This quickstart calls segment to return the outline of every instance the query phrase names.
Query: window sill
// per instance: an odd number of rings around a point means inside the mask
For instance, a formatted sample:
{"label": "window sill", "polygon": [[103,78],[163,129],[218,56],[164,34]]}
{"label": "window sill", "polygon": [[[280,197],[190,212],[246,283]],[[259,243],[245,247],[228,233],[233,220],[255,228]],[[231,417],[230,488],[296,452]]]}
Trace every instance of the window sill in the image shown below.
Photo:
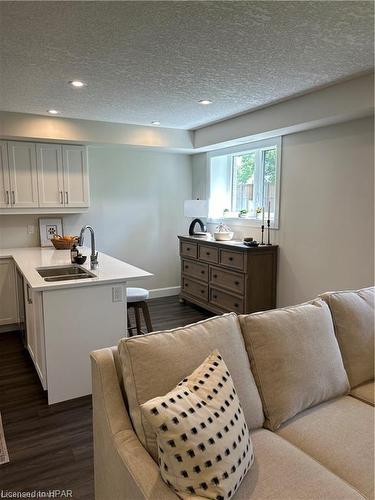
{"label": "window sill", "polygon": [[[218,224],[222,223],[235,226],[242,226],[248,227],[261,228],[262,222],[261,220],[249,218],[242,218],[238,217],[232,218],[228,217],[224,217],[219,219],[207,219],[207,224]],[[270,228],[274,230],[278,230],[280,224],[271,222]],[[265,228],[267,228],[266,222],[265,220]]]}

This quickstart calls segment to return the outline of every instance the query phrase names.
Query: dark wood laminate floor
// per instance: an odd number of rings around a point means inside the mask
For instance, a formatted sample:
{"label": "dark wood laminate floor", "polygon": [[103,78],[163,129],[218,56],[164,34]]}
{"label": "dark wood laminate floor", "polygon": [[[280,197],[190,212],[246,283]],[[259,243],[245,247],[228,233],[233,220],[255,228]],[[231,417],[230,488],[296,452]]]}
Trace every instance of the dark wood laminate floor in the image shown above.
{"label": "dark wood laminate floor", "polygon": [[[0,490],[21,491],[65,489],[72,490],[74,500],[94,500],[91,397],[85,397],[49,406],[30,358],[17,333],[0,333],[0,408],[10,460],[8,464],[0,465]],[[150,300],[150,310],[154,330],[169,329],[204,319],[211,314],[192,306],[179,304],[177,297]]]}

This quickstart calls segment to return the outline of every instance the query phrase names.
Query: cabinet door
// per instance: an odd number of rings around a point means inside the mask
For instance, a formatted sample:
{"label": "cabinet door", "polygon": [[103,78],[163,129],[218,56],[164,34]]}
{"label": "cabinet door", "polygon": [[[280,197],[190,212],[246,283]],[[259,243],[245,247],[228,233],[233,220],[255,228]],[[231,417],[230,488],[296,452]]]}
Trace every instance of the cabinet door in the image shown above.
{"label": "cabinet door", "polygon": [[36,357],[36,333],[35,326],[34,311],[32,299],[32,292],[30,287],[24,279],[24,286],[25,308],[26,321],[27,343],[27,348],[32,359],[35,364]]}
{"label": "cabinet door", "polygon": [[36,144],[37,163],[38,183],[39,205],[41,207],[64,207],[64,195],[62,159],[62,149],[60,145],[52,144]]}
{"label": "cabinet door", "polygon": [[47,389],[46,371],[45,352],[44,324],[43,317],[42,295],[41,292],[34,292],[24,280],[25,309],[26,322],[27,348],[33,361],[34,365],[44,389]]}
{"label": "cabinet door", "polygon": [[38,207],[38,193],[37,180],[36,157],[36,149],[34,143],[18,142],[8,142],[8,156],[10,177],[11,197],[12,206],[18,208],[27,208]]}
{"label": "cabinet door", "polygon": [[18,308],[16,282],[15,267],[13,260],[9,259],[0,259],[0,325],[6,325],[18,323],[19,320],[18,315]]}
{"label": "cabinet door", "polygon": [[63,165],[64,187],[64,201],[66,207],[89,207],[88,169],[87,162],[87,154],[85,146],[73,146],[62,146],[63,154]]}
{"label": "cabinet door", "polygon": [[0,141],[0,208],[11,208],[10,201],[10,185],[9,174],[8,159],[6,141]]}

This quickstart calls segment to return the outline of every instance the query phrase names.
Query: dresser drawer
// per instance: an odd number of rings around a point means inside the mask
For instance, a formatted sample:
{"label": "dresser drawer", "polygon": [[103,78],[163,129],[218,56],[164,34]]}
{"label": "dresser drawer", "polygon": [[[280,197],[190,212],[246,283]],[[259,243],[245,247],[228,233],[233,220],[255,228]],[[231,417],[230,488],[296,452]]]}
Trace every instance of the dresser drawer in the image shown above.
{"label": "dresser drawer", "polygon": [[195,243],[193,243],[182,241],[180,247],[180,252],[181,256],[183,256],[193,258],[197,258],[198,249],[198,245]]}
{"label": "dresser drawer", "polygon": [[241,252],[236,252],[229,250],[225,250],[221,249],[220,252],[220,264],[237,269],[242,270],[244,269],[244,254]]}
{"label": "dresser drawer", "polygon": [[208,285],[201,284],[195,281],[188,278],[183,277],[182,282],[182,288],[183,292],[184,292],[202,300],[207,301],[208,299]]}
{"label": "dresser drawer", "polygon": [[212,287],[210,287],[210,302],[215,305],[219,307],[228,311],[233,311],[237,313],[243,313],[243,298],[238,296],[227,293]]}
{"label": "dresser drawer", "polygon": [[210,283],[227,289],[236,293],[243,294],[244,292],[244,286],[245,278],[243,274],[238,273],[229,271],[216,267],[211,266],[210,271]]}
{"label": "dresser drawer", "polygon": [[182,270],[184,274],[190,277],[198,279],[207,282],[209,273],[208,272],[208,265],[200,262],[183,259],[182,262]]}
{"label": "dresser drawer", "polygon": [[199,245],[198,253],[198,257],[200,260],[212,263],[218,263],[219,255],[219,253],[218,248],[212,247],[211,246]]}

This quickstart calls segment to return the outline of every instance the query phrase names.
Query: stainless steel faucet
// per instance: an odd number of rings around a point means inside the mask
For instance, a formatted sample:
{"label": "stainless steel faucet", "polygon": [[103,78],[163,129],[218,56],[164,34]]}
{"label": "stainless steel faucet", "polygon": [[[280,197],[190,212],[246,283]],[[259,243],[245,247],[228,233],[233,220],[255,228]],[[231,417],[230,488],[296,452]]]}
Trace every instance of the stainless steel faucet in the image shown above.
{"label": "stainless steel faucet", "polygon": [[98,252],[96,252],[95,243],[95,237],[94,230],[91,225],[86,225],[81,228],[78,244],[79,246],[83,246],[84,238],[84,233],[87,228],[90,231],[91,235],[91,247],[90,264],[90,268],[95,270],[98,266]]}

